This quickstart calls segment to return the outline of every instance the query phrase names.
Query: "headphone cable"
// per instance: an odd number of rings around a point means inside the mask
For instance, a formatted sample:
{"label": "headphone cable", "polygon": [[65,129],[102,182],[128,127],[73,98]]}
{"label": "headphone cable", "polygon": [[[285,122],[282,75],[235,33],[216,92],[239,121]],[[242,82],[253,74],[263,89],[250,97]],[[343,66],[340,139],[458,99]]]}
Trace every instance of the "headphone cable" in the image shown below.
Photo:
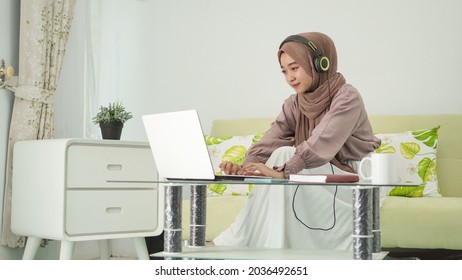
{"label": "headphone cable", "polygon": [[[296,219],[304,226],[309,229],[314,230],[328,231],[334,228],[336,224],[336,197],[338,189],[338,185],[335,185],[335,190],[333,200],[333,222],[332,226],[327,228],[315,227],[309,226],[300,219],[297,214],[295,208],[295,198],[297,193],[300,186],[301,185],[297,185],[292,201],[292,209]],[[331,163],[330,164],[333,175],[334,171]]]}

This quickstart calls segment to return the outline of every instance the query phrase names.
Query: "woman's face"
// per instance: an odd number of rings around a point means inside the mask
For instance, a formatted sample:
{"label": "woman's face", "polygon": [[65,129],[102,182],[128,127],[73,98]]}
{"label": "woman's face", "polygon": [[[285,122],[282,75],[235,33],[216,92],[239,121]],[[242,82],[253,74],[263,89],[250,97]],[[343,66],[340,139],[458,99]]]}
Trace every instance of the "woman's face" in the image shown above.
{"label": "woman's face", "polygon": [[305,70],[297,63],[286,53],[282,53],[280,59],[281,69],[287,83],[294,89],[297,94],[301,94],[306,92],[307,90],[311,88],[313,82],[313,78],[307,74]]}

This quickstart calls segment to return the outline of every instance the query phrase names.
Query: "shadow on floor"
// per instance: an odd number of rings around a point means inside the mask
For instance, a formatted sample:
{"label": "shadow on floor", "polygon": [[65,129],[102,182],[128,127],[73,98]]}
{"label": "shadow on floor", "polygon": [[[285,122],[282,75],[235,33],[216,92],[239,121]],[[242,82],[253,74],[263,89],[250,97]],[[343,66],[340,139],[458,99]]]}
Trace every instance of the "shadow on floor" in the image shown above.
{"label": "shadow on floor", "polygon": [[[164,250],[164,233],[162,232],[159,236],[145,237],[145,239],[149,255],[153,254],[154,253],[160,252]],[[162,260],[165,258],[161,257],[154,257],[150,256],[150,260]]]}
{"label": "shadow on floor", "polygon": [[435,249],[420,249],[398,248],[382,248],[383,251],[388,251],[389,253],[385,259],[393,260],[394,259],[400,260],[404,259],[415,260],[462,260],[462,250]]}

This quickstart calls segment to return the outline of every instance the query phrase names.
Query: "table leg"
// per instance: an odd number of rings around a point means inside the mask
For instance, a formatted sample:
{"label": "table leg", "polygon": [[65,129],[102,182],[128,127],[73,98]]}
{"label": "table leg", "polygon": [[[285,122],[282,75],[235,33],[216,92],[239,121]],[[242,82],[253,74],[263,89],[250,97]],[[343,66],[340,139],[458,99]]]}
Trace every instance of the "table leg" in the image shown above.
{"label": "table leg", "polygon": [[171,253],[182,252],[182,185],[171,185],[167,184],[165,187],[165,210],[164,233],[164,252]]}
{"label": "table leg", "polygon": [[372,237],[373,239],[372,230],[372,187],[356,186],[358,187],[353,188],[353,255],[353,259],[358,260],[372,260]]}
{"label": "table leg", "polygon": [[190,213],[190,246],[195,247],[205,246],[206,242],[206,197],[207,185],[191,185],[191,195],[190,206],[191,204]]}
{"label": "table leg", "polygon": [[373,219],[372,223],[373,245],[373,253],[380,253],[381,251],[381,240],[380,219],[380,189],[379,187],[375,187],[373,188],[372,201],[372,207]]}

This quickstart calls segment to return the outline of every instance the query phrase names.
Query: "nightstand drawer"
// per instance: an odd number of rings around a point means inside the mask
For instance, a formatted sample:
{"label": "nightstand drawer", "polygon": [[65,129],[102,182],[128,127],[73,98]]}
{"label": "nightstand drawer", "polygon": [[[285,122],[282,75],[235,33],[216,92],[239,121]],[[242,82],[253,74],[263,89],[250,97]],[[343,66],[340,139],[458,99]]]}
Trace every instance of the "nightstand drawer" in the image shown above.
{"label": "nightstand drawer", "polygon": [[[67,187],[70,188],[116,187],[152,187],[154,184],[145,183],[157,180],[157,171],[151,151],[149,147],[137,146],[96,146],[72,145],[68,148],[67,155]],[[116,184],[112,181],[121,181]],[[119,183],[121,182],[130,182],[128,183]]]}
{"label": "nightstand drawer", "polygon": [[67,192],[67,201],[65,219],[65,231],[68,236],[108,234],[113,234],[127,232],[151,232],[156,230],[158,225],[157,219],[158,213],[159,194],[157,190],[137,190],[133,191],[127,190],[71,190]]}

